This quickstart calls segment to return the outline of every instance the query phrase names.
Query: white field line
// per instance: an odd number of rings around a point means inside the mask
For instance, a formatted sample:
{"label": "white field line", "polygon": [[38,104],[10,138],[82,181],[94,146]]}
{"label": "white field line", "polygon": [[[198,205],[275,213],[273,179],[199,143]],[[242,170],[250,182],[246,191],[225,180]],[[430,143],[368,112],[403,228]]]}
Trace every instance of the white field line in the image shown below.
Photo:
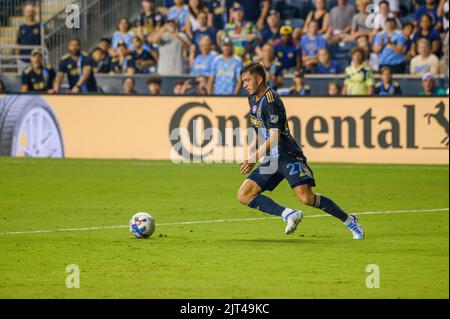
{"label": "white field line", "polygon": [[[128,225],[122,225],[118,226],[101,226],[95,227],[73,228],[54,229],[44,230],[19,231],[13,232],[1,232],[0,235],[32,234],[34,234],[64,232],[86,231],[90,231],[107,229],[111,229],[128,228]],[[198,221],[179,222],[169,223],[158,223],[155,225],[160,226],[184,225],[201,224],[213,223],[232,222],[253,221],[264,220],[269,220],[280,219],[280,217],[262,217],[260,218],[253,218],[231,219],[210,220]],[[374,211],[354,213],[352,214],[359,215],[372,215],[389,214],[412,213],[440,212],[448,212],[450,208],[440,208],[438,209],[407,210],[383,211]],[[319,214],[317,215],[305,215],[305,218],[310,218],[331,217],[327,214]]]}

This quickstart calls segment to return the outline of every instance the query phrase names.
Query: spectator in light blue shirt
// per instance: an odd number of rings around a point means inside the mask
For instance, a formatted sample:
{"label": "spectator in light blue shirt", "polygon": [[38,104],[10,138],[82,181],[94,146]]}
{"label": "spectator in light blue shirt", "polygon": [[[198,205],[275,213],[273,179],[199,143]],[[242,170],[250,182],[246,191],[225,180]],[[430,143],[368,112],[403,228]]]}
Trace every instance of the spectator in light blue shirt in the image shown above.
{"label": "spectator in light blue shirt", "polygon": [[174,0],[174,6],[173,6],[168,10],[167,17],[168,20],[175,20],[178,24],[180,30],[184,30],[187,18],[189,17],[189,6],[185,5],[183,0]]}
{"label": "spectator in light blue shirt", "polygon": [[318,24],[316,20],[312,20],[309,25],[308,29],[308,33],[302,36],[300,45],[302,53],[302,59],[304,67],[308,72],[314,69],[318,62],[318,53],[319,49],[326,48],[327,44],[324,37],[318,33]]}
{"label": "spectator in light blue shirt", "polygon": [[241,79],[240,75],[243,65],[241,60],[237,57],[233,57],[233,47],[231,39],[225,37],[222,42],[222,47],[221,47],[223,54],[216,57],[213,62],[212,73],[209,79],[208,88],[208,93],[215,95],[238,95],[241,87]]}
{"label": "spectator in light blue shirt", "polygon": [[200,54],[196,56],[192,64],[191,73],[193,75],[197,75],[208,76],[212,75],[213,60],[217,57],[217,53],[211,52],[211,48],[212,44],[211,40],[208,36],[204,36],[200,42],[199,47]]}
{"label": "spectator in light blue shirt", "polygon": [[119,43],[125,43],[126,46],[128,50],[134,50],[134,45],[133,47],[132,41],[133,35],[129,33],[130,28],[130,24],[127,18],[123,17],[119,19],[117,30],[113,35],[112,38],[112,48],[116,51]]}
{"label": "spectator in light blue shirt", "polygon": [[396,30],[396,22],[395,18],[389,18],[386,20],[385,31],[377,34],[374,41],[373,51],[379,54],[380,64],[380,69],[385,66],[389,67],[394,74],[400,74],[405,73],[405,45],[406,41],[401,31]]}

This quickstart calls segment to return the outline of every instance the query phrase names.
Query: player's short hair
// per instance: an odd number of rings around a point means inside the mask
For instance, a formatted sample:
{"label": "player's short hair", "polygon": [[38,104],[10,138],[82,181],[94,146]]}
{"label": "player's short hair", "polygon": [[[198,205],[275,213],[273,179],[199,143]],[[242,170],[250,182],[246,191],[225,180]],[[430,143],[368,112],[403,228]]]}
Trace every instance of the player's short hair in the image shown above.
{"label": "player's short hair", "polygon": [[71,37],[68,43],[75,42],[76,42],[80,45],[81,45],[81,41],[80,39],[76,37],[72,37],[72,39]]}
{"label": "player's short hair", "polygon": [[383,66],[380,70],[380,74],[382,74],[386,72],[388,72],[392,74],[392,71],[390,67],[388,66]]}
{"label": "player's short hair", "polygon": [[259,62],[254,62],[244,67],[241,73],[241,76],[246,73],[252,74],[255,75],[260,76],[262,77],[264,82],[268,81],[267,80],[267,75],[265,67]]}

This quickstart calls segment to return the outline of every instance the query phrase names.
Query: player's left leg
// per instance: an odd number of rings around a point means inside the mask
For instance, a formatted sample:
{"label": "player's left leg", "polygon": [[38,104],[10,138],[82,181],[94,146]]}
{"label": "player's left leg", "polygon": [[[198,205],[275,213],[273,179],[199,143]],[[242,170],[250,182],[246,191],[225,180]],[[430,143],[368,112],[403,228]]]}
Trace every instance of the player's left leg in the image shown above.
{"label": "player's left leg", "polygon": [[354,239],[363,239],[364,235],[363,229],[355,215],[348,214],[343,210],[332,200],[327,197],[313,192],[311,185],[307,184],[303,184],[295,187],[293,189],[294,192],[299,201],[306,205],[314,207],[320,209],[329,214],[339,219],[352,231]]}

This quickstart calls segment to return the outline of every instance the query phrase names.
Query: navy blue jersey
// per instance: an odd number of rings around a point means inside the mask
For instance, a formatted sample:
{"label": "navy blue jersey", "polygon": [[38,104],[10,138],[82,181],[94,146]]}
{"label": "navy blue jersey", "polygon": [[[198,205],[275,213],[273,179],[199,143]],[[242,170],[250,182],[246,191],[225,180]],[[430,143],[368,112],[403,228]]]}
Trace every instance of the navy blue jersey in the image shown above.
{"label": "navy blue jersey", "polygon": [[131,55],[126,57],[122,61],[117,57],[113,59],[112,58],[111,67],[111,71],[112,71],[116,74],[123,74],[127,73],[128,68],[132,68],[135,69],[136,67],[135,62]]}
{"label": "navy blue jersey", "polygon": [[108,55],[110,54],[105,54],[104,58],[98,62],[95,63],[94,69],[94,73],[101,73],[105,74],[110,72],[111,70],[111,57]]}
{"label": "navy blue jersey", "polygon": [[154,12],[147,16],[145,12],[142,12],[142,14],[141,12],[136,20],[136,26],[143,27],[145,31],[144,32],[145,34],[149,34],[154,32],[155,30],[163,25],[164,25],[165,21],[164,15],[158,12]]}
{"label": "navy blue jersey", "polygon": [[375,85],[374,95],[379,96],[393,96],[402,95],[402,91],[400,85],[396,82],[391,83],[387,88],[382,82],[380,82]]}
{"label": "navy blue jersey", "polygon": [[[31,25],[23,24],[20,25],[18,33],[17,44],[22,45],[41,45],[41,28],[40,23],[36,23]],[[30,55],[32,50],[30,49],[20,49],[20,55]],[[21,59],[24,61],[30,61],[30,59]]]}
{"label": "navy blue jersey", "polygon": [[34,91],[39,92],[45,92],[53,88],[53,82],[56,75],[54,70],[49,66],[43,66],[40,70],[36,71],[30,66],[23,70],[23,72],[21,77],[21,81],[22,85],[26,85],[30,93]]}
{"label": "navy blue jersey", "polygon": [[145,67],[140,66],[135,62],[141,61],[145,62],[152,61],[151,65],[155,65],[157,62],[151,54],[151,52],[145,49],[142,49],[140,53],[137,50],[133,51],[132,55],[137,73],[141,73],[146,74],[150,72],[149,70],[150,66],[148,65]]}
{"label": "navy blue jersey", "polygon": [[94,69],[96,68],[97,64],[93,59],[84,53],[81,53],[75,60],[68,54],[62,57],[59,64],[59,69],[58,71],[67,75],[70,89],[72,89],[78,82],[83,71],[83,67],[88,66],[92,67],[92,71],[90,76],[81,89],[81,92],[96,92],[97,88],[96,81],[94,75]]}
{"label": "navy blue jersey", "polygon": [[285,107],[279,95],[273,89],[268,89],[262,98],[258,101],[255,95],[249,97],[250,111],[250,119],[252,125],[258,133],[259,136],[263,135],[266,140],[270,138],[270,129],[279,129],[279,134],[278,147],[271,150],[271,155],[280,155],[280,157],[286,157],[299,156],[303,157],[303,152],[301,148],[290,133],[288,125]]}

